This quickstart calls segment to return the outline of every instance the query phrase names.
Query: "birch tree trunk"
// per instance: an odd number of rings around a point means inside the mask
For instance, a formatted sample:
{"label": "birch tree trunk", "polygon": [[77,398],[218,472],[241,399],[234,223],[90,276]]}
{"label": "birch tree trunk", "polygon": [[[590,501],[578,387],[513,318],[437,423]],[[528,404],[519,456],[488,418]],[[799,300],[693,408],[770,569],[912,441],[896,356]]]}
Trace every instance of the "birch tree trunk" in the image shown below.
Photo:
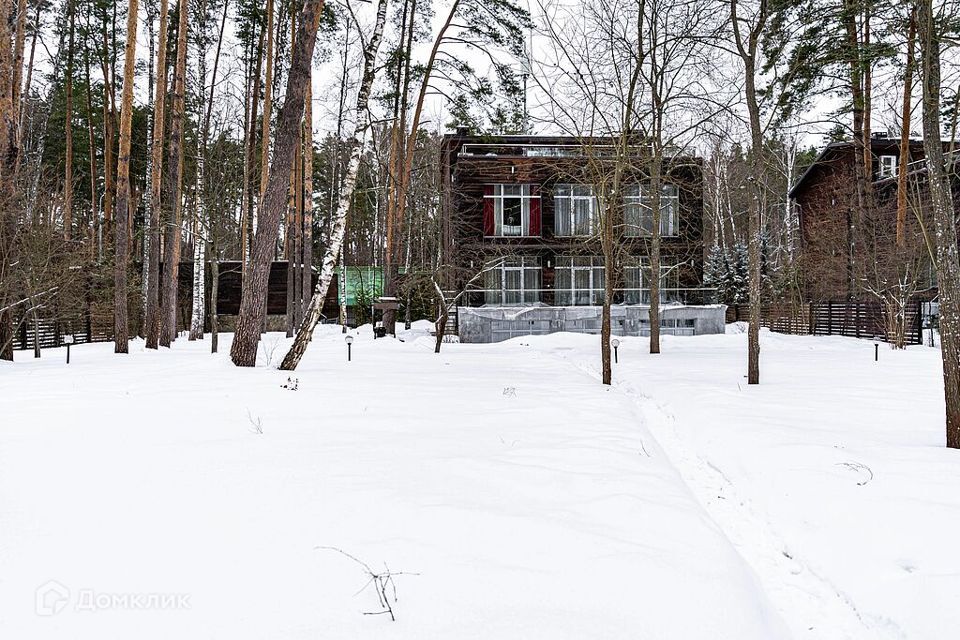
{"label": "birch tree trunk", "polygon": [[150,349],[158,349],[160,329],[159,306],[160,272],[160,232],[162,216],[161,205],[162,167],[165,116],[166,86],[166,65],[168,0],[160,0],[159,28],[154,96],[153,125],[151,145],[151,190],[149,212],[149,269],[148,273],[145,320],[146,328],[146,347]]}
{"label": "birch tree trunk", "polygon": [[74,0],[68,0],[69,32],[65,84],[65,158],[63,212],[63,231],[64,239],[68,241],[72,240],[73,180],[73,142],[72,129],[73,95],[74,44],[75,22],[75,5]]}
{"label": "birch tree trunk", "polygon": [[[206,239],[209,229],[207,217],[205,189],[206,140],[207,132],[205,128],[206,121],[202,120],[196,163],[195,191],[194,240],[191,317],[188,341],[203,340],[205,312],[205,267]],[[199,33],[197,37],[197,58],[199,82],[199,95],[205,97],[207,38],[207,7],[206,0],[200,2],[200,16]],[[202,119],[204,111],[201,103],[198,116]]]}
{"label": "birch tree trunk", "polygon": [[236,366],[254,366],[261,330],[265,322],[268,278],[279,232],[279,225],[286,203],[286,193],[295,152],[300,139],[300,126],[304,111],[304,102],[319,21],[324,0],[305,0],[299,22],[298,35],[292,53],[284,103],[280,111],[271,167],[263,208],[254,241],[253,250],[243,284],[240,311],[230,357]]}
{"label": "birch tree trunk", "polygon": [[[150,236],[151,198],[149,192],[144,200],[145,204],[145,210],[142,249],[141,278],[141,309],[143,321],[140,328],[141,336],[146,340],[147,332],[147,312],[149,292],[149,279],[151,258],[150,253],[151,240]],[[152,7],[152,3],[148,1],[145,7],[147,15],[146,21],[148,37],[148,107],[150,111],[148,118],[148,131],[152,132],[153,126],[154,91],[156,70],[155,63],[156,50],[155,49],[154,15]],[[148,147],[146,162],[146,173],[147,189],[150,188],[152,177],[152,155]]]}
{"label": "birch tree trunk", "polygon": [[326,248],[318,282],[292,345],[280,366],[280,370],[294,370],[298,365],[312,337],[313,332],[320,319],[324,301],[334,274],[337,259],[340,254],[346,229],[346,219],[356,184],[365,135],[368,127],[368,107],[369,97],[376,73],[376,60],[386,17],[388,0],[379,0],[376,22],[370,40],[364,50],[364,70],[357,98],[357,121],[353,135],[350,140],[350,154],[336,210],[331,227],[330,240]]}
{"label": "birch tree trunk", "polygon": [[115,228],[114,331],[115,353],[128,353],[128,344],[129,340],[127,286],[128,282],[129,238],[128,226],[130,218],[130,182],[129,177],[133,100],[133,90],[136,50],[138,0],[129,0],[128,7],[123,86],[122,92],[120,134],[116,184],[117,190],[117,212]]}
{"label": "birch tree trunk", "polygon": [[312,78],[312,72],[307,84],[307,93],[305,101],[304,128],[304,194],[301,267],[302,272],[301,283],[299,318],[304,318],[309,305],[312,287],[313,237],[313,164],[314,149],[313,144]]}
{"label": "birch tree trunk", "polygon": [[918,31],[920,35],[923,96],[923,119],[924,147],[929,178],[929,188],[935,228],[937,267],[940,307],[940,329],[945,399],[946,445],[951,448],[960,448],[960,260],[958,256],[958,238],[950,182],[946,167],[940,132],[940,98],[941,86],[940,63],[940,40],[932,0],[923,0],[919,3],[918,20]]}
{"label": "birch tree trunk", "polygon": [[99,249],[99,233],[100,225],[97,194],[97,170],[95,136],[91,99],[90,62],[88,53],[85,53],[85,80],[86,96],[85,105],[87,118],[88,162],[90,182],[90,217],[91,221],[90,238],[90,258],[91,262],[101,256]]}

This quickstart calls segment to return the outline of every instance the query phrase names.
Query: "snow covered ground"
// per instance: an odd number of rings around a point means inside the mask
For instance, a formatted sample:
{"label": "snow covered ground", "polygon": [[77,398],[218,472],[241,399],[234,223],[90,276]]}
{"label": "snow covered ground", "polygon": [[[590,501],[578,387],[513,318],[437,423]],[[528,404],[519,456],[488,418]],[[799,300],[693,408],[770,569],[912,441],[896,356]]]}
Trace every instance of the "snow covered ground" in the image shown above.
{"label": "snow covered ground", "polygon": [[[413,331],[405,342],[358,335],[349,364],[339,329],[323,327],[296,374],[297,390],[284,389],[289,374],[274,369],[288,342],[277,333],[266,336],[257,369],[235,369],[228,362],[229,337],[213,357],[207,344],[178,340],[171,351],[148,352],[135,342],[130,356],[114,356],[111,345],[77,346],[67,367],[61,350],[48,350],[38,362],[18,351],[16,365],[0,365],[0,638],[499,638],[777,639],[782,638],[947,638],[960,627],[960,556],[953,552],[960,532],[960,453],[943,449],[939,353],[923,346],[896,353],[882,347],[875,363],[872,342],[763,334],[763,385],[749,388],[744,381],[745,335],[666,338],[660,356],[646,355],[644,339],[624,339],[612,389],[597,383],[597,337],[563,334],[484,345],[447,344],[437,356],[430,340]],[[365,562],[375,573],[395,572],[395,623],[382,610],[365,568],[346,554]]]}

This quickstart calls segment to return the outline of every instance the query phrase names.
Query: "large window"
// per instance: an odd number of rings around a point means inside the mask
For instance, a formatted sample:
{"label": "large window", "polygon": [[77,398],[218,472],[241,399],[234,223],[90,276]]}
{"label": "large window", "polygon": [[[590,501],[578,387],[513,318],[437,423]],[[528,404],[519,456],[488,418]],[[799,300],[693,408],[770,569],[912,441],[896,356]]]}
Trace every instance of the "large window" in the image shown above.
{"label": "large window", "polygon": [[510,236],[540,236],[540,197],[536,185],[522,184],[497,184],[487,186],[485,197],[485,235],[501,237]]}
{"label": "large window", "polygon": [[556,257],[555,280],[555,303],[560,306],[579,305],[598,305],[603,303],[605,276],[602,257]]}
{"label": "large window", "polygon": [[[647,185],[634,184],[626,187],[624,200],[625,208],[625,236],[648,236],[653,234],[653,212],[651,204],[651,190]],[[674,236],[678,234],[679,191],[675,184],[666,184],[662,187],[660,203],[660,236]]]}
{"label": "large window", "polygon": [[592,185],[557,184],[554,190],[555,220],[555,232],[557,236],[588,236],[593,234],[595,227],[595,219],[597,204]]}
{"label": "large window", "polygon": [[504,305],[513,305],[532,304],[540,301],[541,270],[539,258],[535,257],[504,258],[500,263],[488,270],[485,275],[485,304]]}
{"label": "large window", "polygon": [[[649,304],[651,300],[650,293],[650,267],[648,259],[642,259],[624,266],[624,304]],[[676,265],[662,261],[660,269],[660,292],[659,299],[661,303],[677,302],[681,299],[679,287],[679,269]]]}

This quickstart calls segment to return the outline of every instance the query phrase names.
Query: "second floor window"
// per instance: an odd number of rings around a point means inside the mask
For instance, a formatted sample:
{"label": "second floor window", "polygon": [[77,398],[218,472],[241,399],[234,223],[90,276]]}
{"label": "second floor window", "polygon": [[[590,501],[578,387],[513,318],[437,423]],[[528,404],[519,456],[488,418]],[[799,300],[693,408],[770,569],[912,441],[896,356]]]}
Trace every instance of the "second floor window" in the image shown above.
{"label": "second floor window", "polygon": [[878,174],[880,179],[894,177],[898,175],[898,159],[896,155],[881,155],[879,158],[879,169]]}
{"label": "second floor window", "polygon": [[595,229],[595,218],[597,207],[597,203],[592,185],[557,184],[554,190],[555,222],[555,235],[560,236],[587,236],[592,235]]}
{"label": "second floor window", "polygon": [[[651,191],[648,185],[635,184],[628,186],[625,190],[624,202],[625,208],[625,236],[650,236],[653,232],[653,212],[651,204]],[[679,194],[677,186],[673,184],[666,184],[662,186],[660,205],[660,223],[659,228],[661,236],[674,236],[678,234],[678,224]]]}
{"label": "second floor window", "polygon": [[540,199],[538,186],[527,184],[495,184],[486,186],[484,200],[484,235],[489,237],[540,236]]}

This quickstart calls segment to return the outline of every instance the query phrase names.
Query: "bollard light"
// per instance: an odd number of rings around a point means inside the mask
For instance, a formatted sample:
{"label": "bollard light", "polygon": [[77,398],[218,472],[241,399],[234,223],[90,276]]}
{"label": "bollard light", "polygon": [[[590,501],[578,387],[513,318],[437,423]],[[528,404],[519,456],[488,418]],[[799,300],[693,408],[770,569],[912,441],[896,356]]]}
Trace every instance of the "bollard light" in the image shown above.
{"label": "bollard light", "polygon": [[66,364],[70,364],[70,348],[74,341],[74,336],[71,334],[65,334],[63,337],[63,343],[67,346],[66,359]]}
{"label": "bollard light", "polygon": [[351,353],[354,337],[349,334],[345,336],[345,341],[347,346],[348,352],[348,362],[351,361],[352,353]]}
{"label": "bollard light", "polygon": [[614,351],[614,363],[618,363],[618,348],[621,342],[617,338],[611,339],[611,345]]}

